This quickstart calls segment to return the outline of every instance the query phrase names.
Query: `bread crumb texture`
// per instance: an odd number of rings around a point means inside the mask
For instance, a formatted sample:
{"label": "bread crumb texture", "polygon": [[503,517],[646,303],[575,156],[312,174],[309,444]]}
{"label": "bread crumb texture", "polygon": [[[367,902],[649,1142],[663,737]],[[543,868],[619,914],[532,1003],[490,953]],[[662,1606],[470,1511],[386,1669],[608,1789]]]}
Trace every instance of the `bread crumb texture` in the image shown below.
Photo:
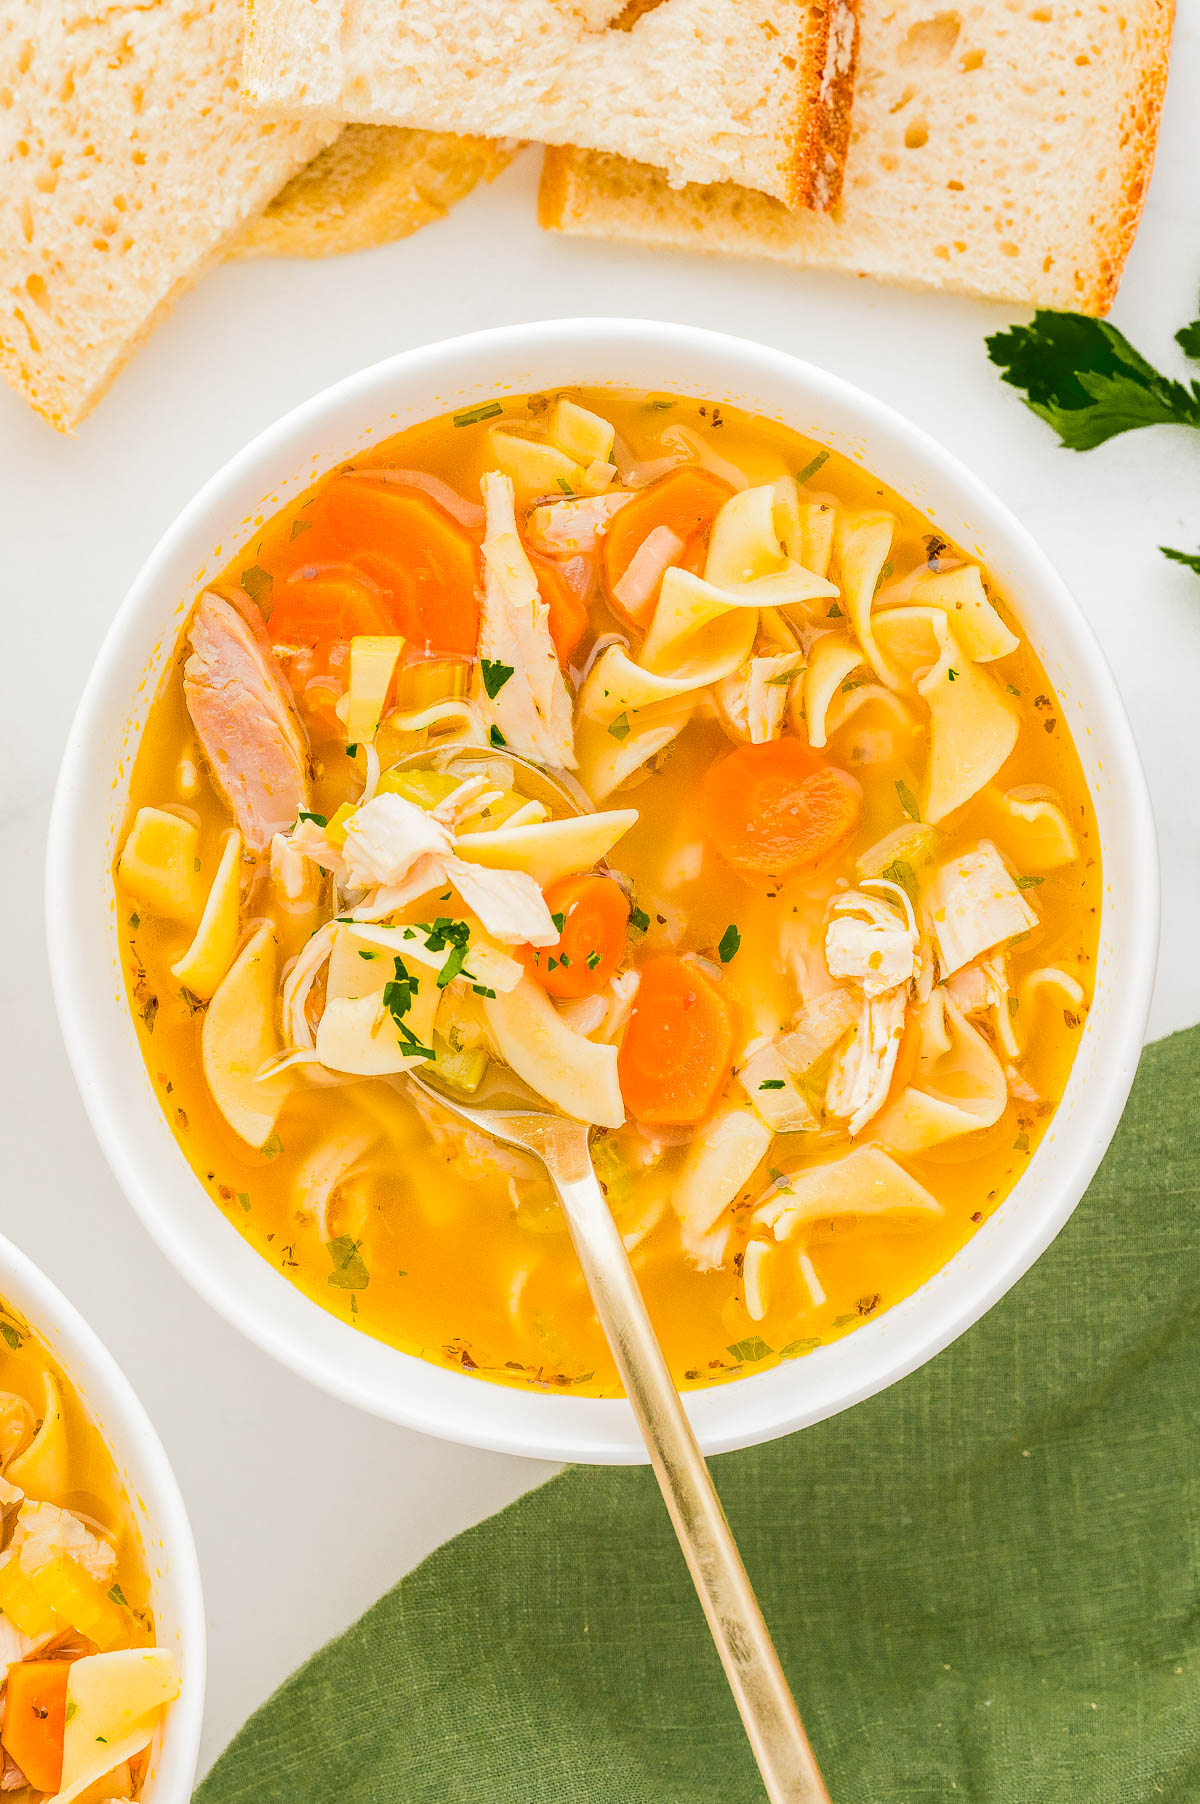
{"label": "bread crumb texture", "polygon": [[1172,12],[1171,0],[1070,0],[983,0],[940,11],[919,0],[861,0],[853,124],[840,203],[827,215],[793,212],[730,184],[671,189],[653,169],[575,151],[547,152],[540,206],[542,224],[567,232],[768,258],[813,268],[842,270],[909,284],[1103,315],[1111,304],[1137,225],[1150,175],[1167,71]]}
{"label": "bread crumb texture", "polygon": [[338,130],[324,122],[270,122],[246,109],[238,94],[242,37],[240,0],[150,0],[144,4],[103,5],[99,0],[8,0],[0,13],[0,165],[4,170],[5,205],[0,209],[0,369],[51,423],[68,432],[89,410],[171,300]]}
{"label": "bread crumb texture", "polygon": [[248,0],[244,88],[253,101],[274,115],[335,118],[599,148],[660,167],[670,181],[734,181],[790,204],[831,205],[838,195],[848,136],[855,33],[853,0]]}

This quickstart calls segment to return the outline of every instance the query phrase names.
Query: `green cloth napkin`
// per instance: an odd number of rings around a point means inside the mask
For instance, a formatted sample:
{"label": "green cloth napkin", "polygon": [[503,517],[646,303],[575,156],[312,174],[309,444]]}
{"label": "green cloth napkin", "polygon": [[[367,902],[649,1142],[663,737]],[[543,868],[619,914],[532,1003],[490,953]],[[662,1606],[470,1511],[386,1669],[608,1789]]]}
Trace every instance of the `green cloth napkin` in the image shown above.
{"label": "green cloth napkin", "polygon": [[[1118,1137],[1084,1202],[1039,1265],[973,1330],[919,1373],[846,1414],[780,1442],[713,1461],[715,1475],[835,1803],[1193,1804],[1200,1796],[1200,1474],[1194,1425],[1199,1388],[1200,1027],[1148,1047]],[[247,1724],[199,1788],[198,1803],[551,1804],[759,1804],[764,1795],[650,1472],[574,1468],[441,1549],[290,1679]]]}

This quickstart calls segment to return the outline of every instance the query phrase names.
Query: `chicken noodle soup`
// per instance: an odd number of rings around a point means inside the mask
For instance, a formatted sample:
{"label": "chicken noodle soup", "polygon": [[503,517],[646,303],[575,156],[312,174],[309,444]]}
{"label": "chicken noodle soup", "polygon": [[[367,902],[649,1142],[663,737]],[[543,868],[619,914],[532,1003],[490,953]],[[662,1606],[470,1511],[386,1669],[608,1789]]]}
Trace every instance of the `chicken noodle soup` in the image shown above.
{"label": "chicken noodle soup", "polygon": [[0,1789],[18,1804],[46,1797],[86,1804],[138,1796],[151,1743],[180,1684],[174,1655],[157,1647],[139,1538],[123,1488],[107,1448],[63,1373],[16,1313],[0,1303],[0,1546],[0,1652],[4,1673],[0,1710]]}
{"label": "chicken noodle soup", "polygon": [[331,474],[263,526],[197,601],[142,739],[116,875],[130,992],[150,1073],[185,1154],[231,1222],[307,1295],[359,1328],[415,1353],[502,1381],[615,1395],[618,1383],[548,1183],[524,1156],[483,1142],[405,1082],[414,1068],[465,1095],[514,1077],[553,1107],[592,1122],[595,1161],[679,1384],[709,1384],[824,1344],[909,1294],[959,1249],[1020,1176],[1061,1096],[1090,999],[1101,890],[1096,826],[1066,721],[1018,620],[980,567],[871,476],[772,423],[671,396],[575,391],[496,402],[417,426]]}

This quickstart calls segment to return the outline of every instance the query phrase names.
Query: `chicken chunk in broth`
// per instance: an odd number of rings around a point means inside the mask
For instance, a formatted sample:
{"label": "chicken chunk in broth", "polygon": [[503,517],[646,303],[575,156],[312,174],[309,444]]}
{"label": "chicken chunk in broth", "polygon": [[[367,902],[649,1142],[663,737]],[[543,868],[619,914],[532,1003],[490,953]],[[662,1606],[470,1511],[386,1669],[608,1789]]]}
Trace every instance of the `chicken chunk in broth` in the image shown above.
{"label": "chicken chunk in broth", "polygon": [[555,1107],[593,1123],[596,1162],[680,1385],[711,1384],[832,1340],[921,1286],[998,1206],[1027,1164],[1063,1091],[1090,1000],[1101,890],[1096,824],[1066,721],[1018,621],[980,566],[869,475],[775,425],[701,402],[635,392],[574,392],[498,402],[413,428],[329,475],[266,524],[198,600],[141,742],[116,878],[130,995],[150,1073],[186,1156],[232,1224],[308,1296],[373,1336],[497,1381],[614,1395],[618,1383],[547,1183],[521,1156],[479,1142],[402,1083],[414,1067],[467,1094],[505,1067]]}

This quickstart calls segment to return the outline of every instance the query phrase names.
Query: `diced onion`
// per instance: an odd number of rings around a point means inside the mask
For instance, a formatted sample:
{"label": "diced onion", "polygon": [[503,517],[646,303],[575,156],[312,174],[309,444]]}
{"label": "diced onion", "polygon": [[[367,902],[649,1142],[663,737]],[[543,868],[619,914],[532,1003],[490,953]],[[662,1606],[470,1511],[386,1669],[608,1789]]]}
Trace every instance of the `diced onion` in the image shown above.
{"label": "diced onion", "polygon": [[621,578],[613,587],[614,598],[625,611],[636,619],[654,596],[666,570],[679,559],[684,550],[683,541],[668,527],[661,525],[651,530],[638,548]]}
{"label": "diced onion", "polygon": [[366,468],[347,472],[354,477],[418,489],[427,494],[466,528],[473,531],[481,530],[484,523],[484,512],[481,506],[468,501],[449,485],[435,476],[419,470]]}

